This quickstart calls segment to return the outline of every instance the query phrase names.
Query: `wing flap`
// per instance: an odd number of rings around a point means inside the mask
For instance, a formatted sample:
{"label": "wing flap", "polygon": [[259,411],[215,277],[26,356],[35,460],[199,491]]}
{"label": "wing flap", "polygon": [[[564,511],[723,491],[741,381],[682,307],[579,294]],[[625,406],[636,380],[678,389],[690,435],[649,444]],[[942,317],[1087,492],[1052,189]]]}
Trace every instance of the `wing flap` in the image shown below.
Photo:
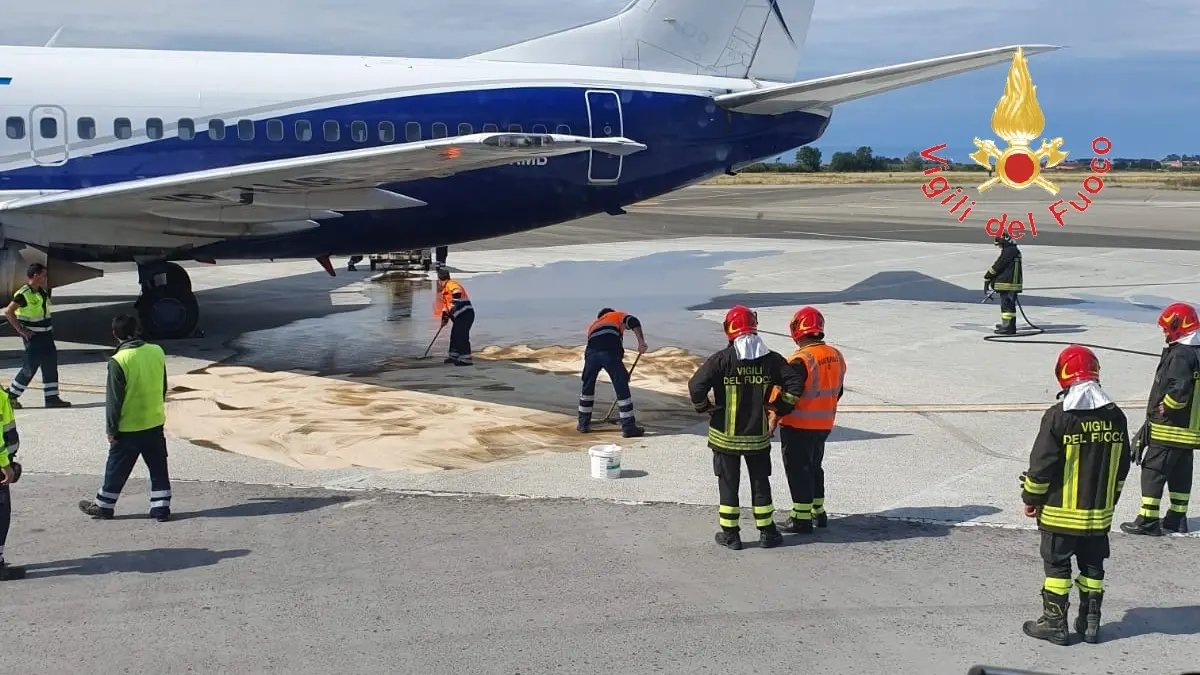
{"label": "wing flap", "polygon": [[1061,47],[1050,45],[1018,46],[1014,45],[865,70],[851,73],[721,95],[714,98],[715,104],[739,113],[773,115],[815,108],[828,108],[835,105],[1003,63],[1010,61],[1019,48],[1027,56],[1056,50]]}

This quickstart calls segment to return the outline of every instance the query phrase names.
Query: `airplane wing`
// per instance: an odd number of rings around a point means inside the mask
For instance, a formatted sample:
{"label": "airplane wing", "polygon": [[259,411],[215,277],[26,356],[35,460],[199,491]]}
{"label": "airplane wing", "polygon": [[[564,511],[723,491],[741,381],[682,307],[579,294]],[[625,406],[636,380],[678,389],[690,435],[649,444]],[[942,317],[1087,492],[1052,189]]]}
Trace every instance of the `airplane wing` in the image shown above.
{"label": "airplane wing", "polygon": [[811,108],[828,108],[834,105],[1010,61],[1017,50],[1022,48],[1026,56],[1056,50],[1061,47],[1050,45],[1032,45],[1023,47],[1014,45],[871,69],[799,82],[764,87],[752,90],[721,95],[714,98],[714,102],[727,109],[742,113],[772,115],[798,111]]}
{"label": "airplane wing", "polygon": [[623,137],[597,138],[552,134],[488,133],[351,150],[205,170],[14,199],[0,204],[5,219],[79,218],[121,220],[126,227],[160,229],[168,223],[172,235],[217,238],[275,233],[318,226],[313,219],[336,218],[344,211],[421,207],[427,203],[377,186],[449,175],[541,157],[551,157],[592,150],[623,156],[641,151],[647,146]]}

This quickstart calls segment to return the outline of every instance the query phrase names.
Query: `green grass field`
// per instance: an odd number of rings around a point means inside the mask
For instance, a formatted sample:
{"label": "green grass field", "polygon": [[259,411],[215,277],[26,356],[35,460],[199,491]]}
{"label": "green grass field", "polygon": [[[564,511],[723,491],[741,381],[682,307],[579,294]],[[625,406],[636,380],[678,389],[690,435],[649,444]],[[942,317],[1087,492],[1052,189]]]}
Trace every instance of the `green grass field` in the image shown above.
{"label": "green grass field", "polygon": [[[919,184],[931,179],[920,172],[802,173],[743,173],[736,176],[721,176],[705,183],[711,185],[804,185],[843,184]],[[1189,173],[1158,171],[1125,171],[1108,173],[1103,177],[1107,186],[1193,190],[1200,189],[1200,173]],[[987,177],[984,172],[950,171],[942,174],[953,184],[970,184],[984,181]],[[1047,172],[1046,178],[1058,183],[1078,182],[1089,174],[1083,171]]]}

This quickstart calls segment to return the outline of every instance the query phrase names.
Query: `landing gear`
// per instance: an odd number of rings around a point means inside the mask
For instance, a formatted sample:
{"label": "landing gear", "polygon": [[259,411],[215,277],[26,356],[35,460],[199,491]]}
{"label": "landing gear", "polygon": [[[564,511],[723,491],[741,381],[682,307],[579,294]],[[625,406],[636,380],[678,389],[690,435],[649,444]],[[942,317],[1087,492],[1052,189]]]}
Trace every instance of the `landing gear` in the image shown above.
{"label": "landing gear", "polygon": [[159,262],[139,266],[139,279],[142,291],[134,306],[139,315],[145,337],[149,339],[176,339],[192,337],[196,334],[199,321],[199,305],[193,292],[189,275],[179,264],[171,262]]}

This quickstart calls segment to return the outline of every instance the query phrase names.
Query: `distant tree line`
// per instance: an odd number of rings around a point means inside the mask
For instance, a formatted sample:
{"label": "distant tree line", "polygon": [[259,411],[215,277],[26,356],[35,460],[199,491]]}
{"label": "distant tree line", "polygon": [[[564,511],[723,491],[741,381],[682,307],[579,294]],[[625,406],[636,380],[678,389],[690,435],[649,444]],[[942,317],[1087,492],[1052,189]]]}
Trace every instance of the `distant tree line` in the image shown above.
{"label": "distant tree line", "polygon": [[[820,149],[813,146],[804,146],[797,151],[792,162],[783,161],[758,163],[744,168],[740,172],[756,173],[773,172],[785,173],[826,172],[844,173],[849,172],[917,172],[932,167],[935,163],[926,161],[916,149],[903,157],[875,156],[871,147],[863,145],[853,152],[835,152],[824,164]],[[1142,158],[1110,158],[1114,171],[1200,171],[1200,155],[1185,155],[1171,154],[1161,160]],[[990,170],[971,162],[964,163],[951,161],[949,169],[957,171],[974,171],[991,174]],[[1065,163],[1069,166],[1074,164],[1085,170],[1092,157],[1071,158]]]}

